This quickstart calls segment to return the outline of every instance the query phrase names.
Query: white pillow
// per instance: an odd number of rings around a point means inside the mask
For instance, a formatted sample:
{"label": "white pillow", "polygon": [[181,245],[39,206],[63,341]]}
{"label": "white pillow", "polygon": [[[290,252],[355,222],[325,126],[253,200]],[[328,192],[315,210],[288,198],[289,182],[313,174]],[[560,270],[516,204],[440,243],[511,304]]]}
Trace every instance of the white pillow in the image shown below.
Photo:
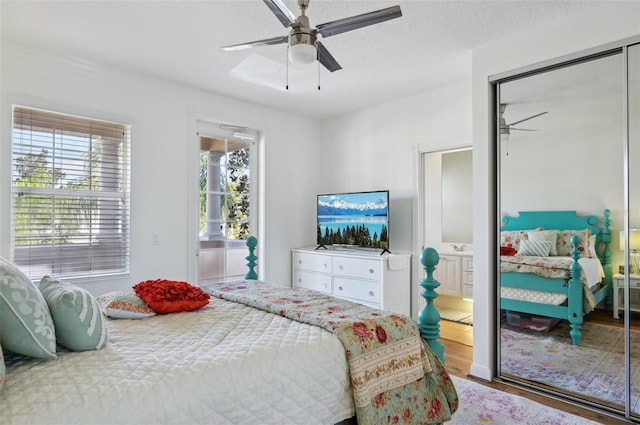
{"label": "white pillow", "polygon": [[593,258],[597,258],[597,252],[596,248],[597,242],[597,235],[593,235],[589,237],[589,242],[588,253],[589,257]]}
{"label": "white pillow", "polygon": [[557,244],[557,230],[542,230],[538,231],[528,231],[528,241],[548,241],[552,244],[548,255],[553,256],[557,255],[556,243]]}
{"label": "white pillow", "polygon": [[104,314],[110,318],[121,319],[140,319],[157,315],[151,308],[147,306],[145,302],[133,292],[119,291],[115,291],[96,297]]}
{"label": "white pillow", "polygon": [[551,241],[538,241],[524,240],[524,239],[520,241],[520,247],[516,256],[532,256],[545,257],[549,256],[549,254],[551,247]]}

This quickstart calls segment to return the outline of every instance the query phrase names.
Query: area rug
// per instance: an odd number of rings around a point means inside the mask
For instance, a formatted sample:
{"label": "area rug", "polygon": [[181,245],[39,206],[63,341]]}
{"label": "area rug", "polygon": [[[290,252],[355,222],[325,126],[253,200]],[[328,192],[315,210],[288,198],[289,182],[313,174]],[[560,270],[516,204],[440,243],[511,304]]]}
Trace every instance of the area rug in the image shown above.
{"label": "area rug", "polygon": [[598,423],[546,406],[523,397],[490,388],[463,378],[452,376],[460,401],[459,407],[447,425],[466,425],[479,424],[512,425],[594,425]]}
{"label": "area rug", "polygon": [[437,308],[440,315],[441,319],[461,323],[471,325],[473,324],[473,314],[468,312],[461,311],[450,309],[445,309]]}
{"label": "area rug", "polygon": [[[582,329],[582,338],[579,346],[574,346],[569,335],[570,325],[564,321],[548,333],[504,327],[501,330],[501,368],[502,372],[603,400],[620,405],[624,405],[624,341],[622,328],[589,323],[584,323]],[[640,408],[640,331],[631,331],[631,352],[636,354],[631,361],[631,410],[636,411]]]}

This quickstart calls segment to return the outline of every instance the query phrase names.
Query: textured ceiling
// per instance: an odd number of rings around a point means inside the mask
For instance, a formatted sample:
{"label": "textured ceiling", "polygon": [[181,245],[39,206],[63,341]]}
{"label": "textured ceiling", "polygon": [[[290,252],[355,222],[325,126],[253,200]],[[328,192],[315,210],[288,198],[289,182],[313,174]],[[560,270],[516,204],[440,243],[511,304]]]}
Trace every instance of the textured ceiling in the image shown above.
{"label": "textured ceiling", "polygon": [[[0,0],[1,36],[4,41],[134,70],[193,87],[315,118],[322,119],[426,90],[444,84],[470,77],[471,49],[491,41],[596,7],[601,7],[607,1],[527,1],[454,1],[345,1],[311,0],[307,14],[314,25],[395,5],[401,5],[402,18],[320,40],[344,68],[331,74],[315,64],[304,66],[289,66],[287,91],[286,45],[280,45],[233,52],[221,51],[221,46],[286,35],[287,31],[261,0],[208,1],[14,1]],[[297,3],[292,0],[283,1],[298,16]]]}

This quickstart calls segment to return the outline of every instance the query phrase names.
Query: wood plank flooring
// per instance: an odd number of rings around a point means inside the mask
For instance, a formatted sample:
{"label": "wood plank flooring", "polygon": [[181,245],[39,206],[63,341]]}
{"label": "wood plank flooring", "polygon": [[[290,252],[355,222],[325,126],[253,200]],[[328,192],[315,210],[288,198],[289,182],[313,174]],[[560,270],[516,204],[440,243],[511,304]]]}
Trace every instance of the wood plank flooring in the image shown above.
{"label": "wood plank flooring", "polygon": [[[487,386],[513,394],[525,397],[550,407],[565,411],[600,423],[609,425],[627,424],[631,422],[611,417],[602,413],[569,403],[517,387],[499,382],[490,382],[469,376],[469,370],[472,362],[473,348],[473,326],[442,320],[440,324],[441,341],[445,348],[445,362],[446,368],[451,375],[462,377]],[[591,313],[589,319],[595,322],[611,325],[622,326],[622,320],[614,321],[609,313],[596,311]]]}

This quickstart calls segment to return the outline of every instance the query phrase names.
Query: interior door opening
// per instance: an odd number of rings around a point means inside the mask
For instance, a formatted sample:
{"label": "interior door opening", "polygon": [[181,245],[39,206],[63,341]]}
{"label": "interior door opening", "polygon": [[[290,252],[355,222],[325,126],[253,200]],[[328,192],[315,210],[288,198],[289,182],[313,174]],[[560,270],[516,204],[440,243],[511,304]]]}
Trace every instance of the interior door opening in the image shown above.
{"label": "interior door opening", "polygon": [[198,284],[202,285],[242,279],[245,273],[246,239],[257,231],[256,208],[257,173],[253,172],[257,163],[257,148],[258,132],[247,128],[199,122],[197,137],[199,148],[198,169],[199,173],[198,186],[198,211],[199,215],[198,238]]}

